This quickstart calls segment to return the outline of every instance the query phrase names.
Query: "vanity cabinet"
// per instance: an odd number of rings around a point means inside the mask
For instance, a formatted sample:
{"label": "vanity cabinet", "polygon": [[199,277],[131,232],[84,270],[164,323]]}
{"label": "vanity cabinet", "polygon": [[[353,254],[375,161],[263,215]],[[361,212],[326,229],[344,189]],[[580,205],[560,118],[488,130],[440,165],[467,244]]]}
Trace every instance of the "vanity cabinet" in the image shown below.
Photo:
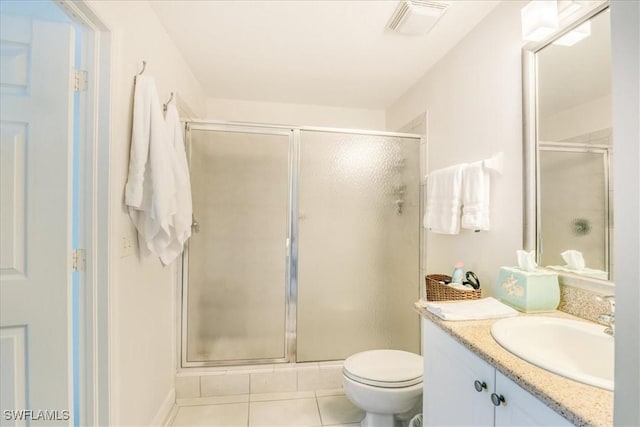
{"label": "vanity cabinet", "polygon": [[558,414],[454,339],[429,320],[423,319],[423,346],[424,364],[423,418],[425,426],[463,425],[468,426],[535,426],[572,426],[570,422]]}

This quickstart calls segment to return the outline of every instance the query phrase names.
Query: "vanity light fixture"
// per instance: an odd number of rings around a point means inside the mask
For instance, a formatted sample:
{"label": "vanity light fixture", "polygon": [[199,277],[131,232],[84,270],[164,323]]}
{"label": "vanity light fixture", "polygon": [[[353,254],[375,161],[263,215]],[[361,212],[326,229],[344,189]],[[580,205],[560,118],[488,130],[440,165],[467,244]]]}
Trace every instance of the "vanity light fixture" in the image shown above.
{"label": "vanity light fixture", "polygon": [[558,4],[556,0],[534,0],[521,9],[522,34],[523,40],[530,41],[541,41],[555,31],[558,27],[559,20],[558,15]]}
{"label": "vanity light fixture", "polygon": [[572,46],[582,40],[591,35],[591,25],[590,20],[584,23],[553,42],[554,45],[568,46]]}
{"label": "vanity light fixture", "polygon": [[557,0],[558,6],[558,13],[560,20],[561,20],[572,15],[590,2],[583,0]]}
{"label": "vanity light fixture", "polygon": [[[533,0],[521,9],[522,37],[524,41],[541,41],[557,30],[560,24],[569,20],[577,13],[587,6],[592,6],[602,2],[602,0]],[[578,27],[554,43],[559,45],[570,46],[587,37],[590,35],[590,25]]]}

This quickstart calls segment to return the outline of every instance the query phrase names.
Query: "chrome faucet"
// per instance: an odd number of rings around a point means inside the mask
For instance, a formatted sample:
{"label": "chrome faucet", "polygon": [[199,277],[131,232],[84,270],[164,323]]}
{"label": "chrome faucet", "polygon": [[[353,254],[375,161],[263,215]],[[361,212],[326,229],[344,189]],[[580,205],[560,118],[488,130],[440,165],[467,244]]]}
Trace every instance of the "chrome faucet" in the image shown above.
{"label": "chrome faucet", "polygon": [[608,327],[603,331],[609,335],[614,336],[615,332],[615,298],[613,295],[607,296],[597,297],[598,301],[608,302],[610,307],[610,312],[598,316],[598,321]]}

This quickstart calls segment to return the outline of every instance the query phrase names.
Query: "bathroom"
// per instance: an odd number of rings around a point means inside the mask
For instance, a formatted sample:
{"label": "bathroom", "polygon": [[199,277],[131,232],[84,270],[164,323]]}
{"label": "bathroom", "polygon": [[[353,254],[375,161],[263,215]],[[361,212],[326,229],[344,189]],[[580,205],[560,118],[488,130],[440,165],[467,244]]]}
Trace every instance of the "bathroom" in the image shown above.
{"label": "bathroom", "polygon": [[[316,54],[297,45],[300,60],[290,57],[282,75],[271,75],[264,50],[253,69],[235,70],[248,76],[234,87],[214,69],[203,72],[213,76],[204,82],[190,58],[222,52],[219,39],[206,41],[184,51],[184,31],[170,25],[185,21],[189,2],[105,1],[63,1],[50,3],[87,24],[84,52],[97,79],[89,79],[89,91],[95,98],[87,114],[95,119],[93,134],[86,147],[84,169],[92,171],[84,182],[84,219],[92,228],[86,235],[86,288],[82,308],[80,351],[78,412],[87,425],[162,425],[172,411],[185,373],[181,367],[182,272],[178,262],[164,267],[157,258],[139,251],[136,232],[123,201],[130,153],[134,80],[146,60],[145,74],[154,77],[162,103],[174,92],[181,117],[196,122],[208,120],[425,134],[429,151],[422,153],[429,171],[502,153],[504,162],[503,174],[491,182],[491,231],[476,233],[466,231],[454,237],[427,233],[416,225],[416,236],[423,232],[419,277],[433,273],[450,274],[453,262],[461,260],[482,279],[485,292],[497,281],[499,266],[515,264],[515,251],[524,248],[523,99],[521,11],[528,1],[457,2],[425,37],[396,36],[412,46],[409,55],[392,57],[392,68],[377,62],[367,64],[379,81],[362,80],[368,100],[356,101],[348,86],[359,84],[346,62],[343,70],[321,68],[334,79],[327,88],[287,85],[289,75],[305,75],[303,64]],[[638,69],[638,2],[612,1],[613,95],[615,228],[616,358],[615,420],[618,425],[640,424],[639,362],[638,211],[638,160],[637,76],[623,71]],[[228,15],[210,16],[211,24],[228,30],[231,38],[238,39],[237,55],[224,70],[234,70],[233,63],[246,61],[242,43],[267,43],[271,37],[270,28],[284,26],[288,16],[270,16],[277,23],[254,21],[244,24],[252,16],[240,8],[246,2],[226,2]],[[292,31],[302,32],[304,19],[316,15],[324,37],[334,32],[320,2],[292,2]],[[358,34],[356,22],[362,21],[356,2],[342,2],[352,21],[337,37]],[[379,34],[396,6],[371,1],[372,9],[385,9]],[[406,310],[418,326],[419,317],[408,303]],[[270,13],[266,5],[255,2],[256,12]],[[416,278],[416,300],[424,283]],[[257,84],[265,79],[272,86],[241,86]],[[264,94],[262,98],[250,97],[251,90]],[[46,230],[54,238],[54,226]],[[212,372],[220,367],[202,367]]]}

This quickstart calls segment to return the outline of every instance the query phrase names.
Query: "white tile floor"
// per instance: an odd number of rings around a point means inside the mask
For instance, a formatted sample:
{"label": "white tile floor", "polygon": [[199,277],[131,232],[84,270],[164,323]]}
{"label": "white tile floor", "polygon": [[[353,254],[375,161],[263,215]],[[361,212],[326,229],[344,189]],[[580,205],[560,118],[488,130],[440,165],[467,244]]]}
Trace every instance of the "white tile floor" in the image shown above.
{"label": "white tile floor", "polygon": [[344,394],[342,389],[335,390],[311,391],[284,393],[269,393],[190,399],[177,399],[178,410],[170,426],[249,427],[319,427],[323,426],[344,427],[357,427],[364,416],[363,412],[352,404]]}

